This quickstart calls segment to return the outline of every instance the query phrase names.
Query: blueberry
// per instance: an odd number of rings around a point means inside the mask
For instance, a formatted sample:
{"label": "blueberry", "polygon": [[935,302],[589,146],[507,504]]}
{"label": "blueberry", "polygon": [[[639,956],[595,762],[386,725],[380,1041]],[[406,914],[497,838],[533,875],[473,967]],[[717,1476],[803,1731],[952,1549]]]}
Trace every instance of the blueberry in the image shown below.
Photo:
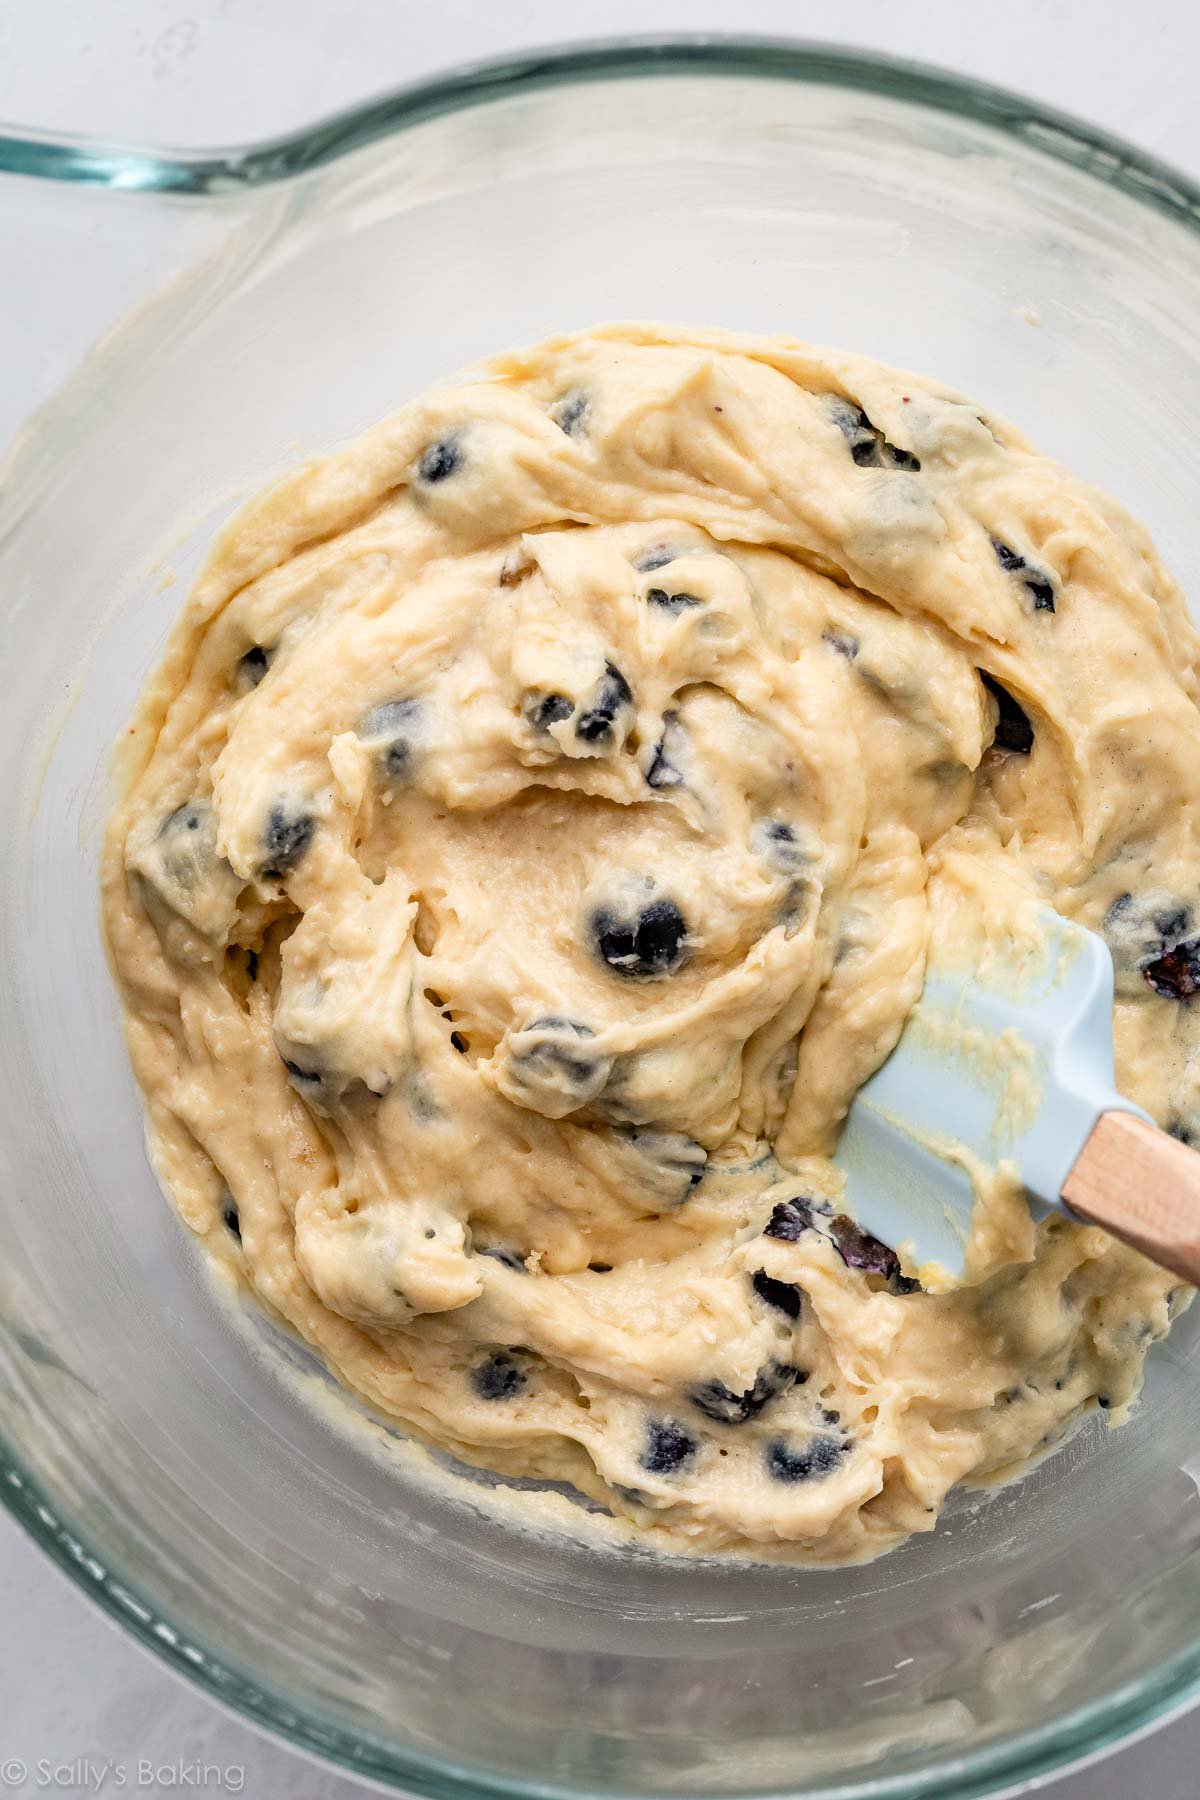
{"label": "blueberry", "polygon": [[638,556],[633,565],[638,572],[649,573],[665,566],[675,559],[675,552],[661,544],[649,548]]}
{"label": "blueberry", "polygon": [[863,409],[855,404],[835,395],[831,400],[829,411],[832,420],[849,444],[853,460],[862,467],[878,460],[878,433]]}
{"label": "blueberry", "polygon": [[510,1355],[505,1350],[498,1350],[470,1371],[471,1384],[478,1398],[492,1402],[507,1400],[518,1394],[526,1385],[526,1376]]}
{"label": "blueberry", "polygon": [[752,1386],[740,1394],[732,1391],[723,1382],[714,1379],[689,1391],[688,1398],[697,1409],[715,1422],[733,1425],[744,1423],[756,1416],[774,1399],[798,1381],[808,1379],[804,1373],[781,1363],[772,1362],[760,1370]]}
{"label": "blueberry", "polygon": [[237,1241],[241,1242],[240,1216],[238,1206],[230,1194],[226,1192],[224,1196],[221,1211],[222,1222]]}
{"label": "blueberry", "polygon": [[269,665],[269,654],[262,646],[254,646],[241,657],[238,664],[238,672],[248,686],[257,686],[267,672]]}
{"label": "blueberry", "polygon": [[1046,574],[1029,564],[1024,556],[998,539],[992,538],[992,547],[1001,567],[1005,572],[1019,575],[1033,601],[1034,610],[1055,611],[1055,593],[1053,585]]}
{"label": "blueberry", "polygon": [[653,1474],[668,1474],[674,1472],[695,1455],[698,1445],[681,1424],[672,1420],[649,1419],[646,1441],[640,1460],[642,1467]]}
{"label": "blueberry", "polygon": [[794,1447],[783,1439],[774,1439],[766,1445],[765,1456],[767,1469],[772,1478],[786,1484],[827,1477],[851,1451],[849,1440],[827,1436],[815,1436],[802,1447]]}
{"label": "blueberry", "polygon": [[673,615],[677,615],[687,610],[698,607],[704,603],[702,599],[684,591],[671,591],[657,586],[649,589],[646,594],[646,600],[649,605]]}
{"label": "blueberry", "polygon": [[529,1274],[523,1259],[516,1250],[503,1246],[492,1246],[480,1249],[477,1253],[494,1260],[515,1272],[523,1274]]}
{"label": "blueberry", "polygon": [[831,1220],[830,1235],[844,1263],[848,1267],[892,1279],[900,1273],[900,1263],[895,1251],[863,1230],[848,1215],[838,1214]]}
{"label": "blueberry", "polygon": [[164,819],[156,835],[156,855],[163,874],[169,882],[189,891],[209,873],[215,860],[216,828],[211,809],[203,802],[191,802],[179,808]]}
{"label": "blueberry", "polygon": [[795,1320],[800,1317],[802,1305],[802,1291],[797,1285],[772,1278],[764,1271],[760,1270],[753,1273],[750,1281],[754,1291],[767,1305]]}
{"label": "blueberry", "polygon": [[645,774],[647,785],[653,789],[659,790],[683,785],[683,775],[672,759],[681,749],[684,735],[676,712],[670,711],[663,716],[663,728],[661,738],[653,748]]}
{"label": "blueberry", "polygon": [[622,916],[602,907],[591,916],[591,931],[599,956],[614,972],[629,978],[653,978],[670,974],[681,966],[687,951],[687,926],[679,907],[669,898],[650,900],[635,917]]}
{"label": "blueberry", "polygon": [[892,444],[885,439],[882,445],[884,465],[910,472],[919,472],[921,468],[920,460],[913,453]]}
{"label": "blueberry", "polygon": [[832,629],[827,629],[822,634],[822,639],[838,654],[842,656],[848,661],[852,661],[856,658],[859,648],[858,640],[850,634]]}
{"label": "blueberry", "polygon": [[293,1060],[281,1058],[294,1086],[304,1095],[311,1096],[319,1092],[323,1084],[324,1076],[320,1070],[306,1068]]}
{"label": "blueberry", "polygon": [[563,1118],[599,1095],[604,1088],[612,1071],[612,1058],[589,1047],[594,1034],[590,1026],[566,1016],[554,1015],[540,1018],[510,1036],[502,1086],[507,1096],[549,1118]]}
{"label": "blueberry", "polygon": [[358,735],[363,742],[379,746],[379,763],[381,771],[388,780],[395,780],[409,773],[414,754],[413,739],[422,708],[420,702],[411,697],[385,702],[375,707],[366,715],[358,729]]}
{"label": "blueberry", "polygon": [[606,665],[605,674],[596,689],[590,706],[579,718],[576,724],[576,735],[583,741],[589,743],[604,743],[610,740],[617,715],[632,702],[632,692],[622,673],[610,661]]}
{"label": "blueberry", "polygon": [[[543,1033],[564,1034],[571,1038],[578,1040],[594,1037],[594,1033],[591,1027],[579,1021],[564,1015],[547,1015],[532,1022],[525,1030],[530,1033]],[[565,1060],[573,1066],[574,1062],[571,1052],[558,1045],[553,1052],[554,1060]]]}
{"label": "blueberry", "polygon": [[1142,972],[1145,981],[1159,996],[1175,1000],[1190,1000],[1200,989],[1200,936],[1179,944],[1145,966]]}
{"label": "blueberry", "polygon": [[1144,995],[1147,986],[1169,999],[1190,999],[1195,990],[1200,952],[1200,942],[1193,930],[1193,908],[1166,889],[1153,889],[1137,898],[1127,892],[1118,896],[1108,908],[1100,927],[1112,953],[1118,993],[1131,998],[1136,994]]}
{"label": "blueberry", "polygon": [[683,778],[680,772],[669,762],[665,753],[665,738],[654,746],[649,766],[646,772],[646,781],[648,786],[657,791],[682,785]]}
{"label": "blueberry", "polygon": [[265,879],[278,879],[295,868],[307,852],[315,833],[315,820],[311,814],[290,812],[284,804],[278,804],[270,810],[263,841],[265,857],[261,873]]}
{"label": "blueberry", "polygon": [[1034,739],[1033,729],[1027,714],[1011,694],[986,671],[980,670],[980,676],[984,686],[997,702],[998,718],[993,741],[997,747],[1019,754],[1027,754],[1031,751]]}
{"label": "blueberry", "polygon": [[806,1231],[813,1229],[811,1203],[801,1196],[775,1204],[763,1235],[786,1242],[797,1242]]}
{"label": "blueberry", "polygon": [[1153,914],[1153,923],[1166,944],[1175,944],[1187,936],[1192,922],[1192,912],[1190,907],[1179,905],[1163,908]]}
{"label": "blueberry", "polygon": [[855,404],[835,396],[830,407],[830,416],[848,443],[853,461],[859,467],[877,467],[919,472],[922,464],[915,455],[890,443],[879,428],[870,420],[863,409]]}
{"label": "blueberry", "polygon": [[692,1404],[707,1417],[719,1423],[734,1424],[745,1422],[753,1414],[746,1408],[753,1388],[742,1394],[737,1394],[721,1381],[714,1379],[689,1390],[687,1397]]}
{"label": "blueberry", "polygon": [[780,873],[792,875],[809,866],[812,859],[799,839],[795,828],[788,822],[775,819],[757,821],[750,835],[750,848],[760,859]]}
{"label": "blueberry", "polygon": [[417,466],[417,473],[421,481],[427,484],[437,484],[454,475],[462,465],[463,459],[457,432],[426,447],[421,454]]}
{"label": "blueberry", "polygon": [[235,923],[236,897],[242,885],[225,858],[218,853],[217,820],[207,800],[195,799],[181,806],[162,819],[152,839],[139,852],[134,864],[156,897],[204,931],[230,930]]}
{"label": "blueberry", "polygon": [[570,717],[574,709],[574,703],[564,695],[557,693],[542,694],[534,692],[527,695],[523,705],[524,716],[536,730],[547,731],[550,725]]}
{"label": "blueberry", "polygon": [[900,1297],[905,1297],[914,1293],[923,1291],[920,1279],[898,1273],[891,1277],[891,1292]]}
{"label": "blueberry", "polygon": [[438,1104],[428,1082],[420,1070],[410,1071],[403,1084],[402,1091],[410,1113],[414,1120],[423,1126],[443,1121],[445,1116]]}
{"label": "blueberry", "polygon": [[591,407],[589,396],[582,389],[573,389],[563,396],[551,411],[551,417],[567,436],[575,438],[586,436]]}
{"label": "blueberry", "polygon": [[633,1129],[628,1132],[628,1143],[651,1165],[647,1172],[646,1185],[649,1191],[666,1199],[673,1205],[679,1205],[686,1201],[705,1175],[707,1164],[707,1152],[697,1141],[683,1133]]}

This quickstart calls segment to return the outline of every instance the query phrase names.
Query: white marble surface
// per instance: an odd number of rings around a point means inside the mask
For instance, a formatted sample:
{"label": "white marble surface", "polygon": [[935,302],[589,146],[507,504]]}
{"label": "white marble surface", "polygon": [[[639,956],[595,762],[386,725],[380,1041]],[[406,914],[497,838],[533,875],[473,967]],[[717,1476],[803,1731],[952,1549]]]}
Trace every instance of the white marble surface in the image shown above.
{"label": "white marble surface", "polygon": [[[1200,176],[1200,115],[1195,96],[1200,10],[1169,0],[844,0],[831,33],[827,0],[641,0],[440,0],[436,7],[406,0],[213,0],[0,0],[0,120],[189,146],[259,137],[453,62],[566,38],[675,30],[755,31],[851,42],[949,66],[1019,89],[1106,125]],[[221,1712],[154,1662],[85,1603],[6,1517],[0,1517],[0,1795],[199,1792],[190,1763],[217,1765],[227,1779],[202,1791],[345,1800],[368,1791],[355,1781],[315,1767]],[[1092,1768],[1038,1790],[1050,1800],[1195,1800],[1200,1791],[1200,1709]],[[0,395],[0,442],[6,441],[36,394],[8,378]],[[0,292],[0,329],[14,298]]]}

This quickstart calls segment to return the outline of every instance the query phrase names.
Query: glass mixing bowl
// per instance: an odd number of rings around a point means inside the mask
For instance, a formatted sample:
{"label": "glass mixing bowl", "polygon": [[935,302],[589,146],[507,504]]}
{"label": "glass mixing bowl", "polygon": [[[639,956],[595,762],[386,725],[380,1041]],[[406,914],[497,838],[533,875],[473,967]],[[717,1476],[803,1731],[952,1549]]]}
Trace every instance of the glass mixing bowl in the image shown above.
{"label": "glass mixing bowl", "polygon": [[1176,573],[1200,592],[1200,192],[1126,147],[1006,95],[895,64],[786,44],[694,40],[549,53],[448,76],[275,144],[188,158],[91,144],[0,140],[0,219],[9,276],[69,296],[68,349],[134,299],[143,301],[27,427],[0,490],[0,578],[8,671],[0,723],[3,840],[0,1287],[0,1493],[51,1555],[130,1632],[212,1694],[306,1749],[422,1795],[982,1795],[1096,1752],[1190,1701],[1200,1688],[1200,1308],[1154,1351],[1139,1415],[1115,1435],[1096,1421],[1016,1487],[953,1504],[937,1532],[866,1568],[825,1572],[667,1559],[518,1528],[483,1505],[479,1480],[429,1479],[423,1461],[337,1403],[301,1353],[263,1317],[218,1295],[150,1173],[98,931],[96,849],[109,795],[108,758],[211,530],[233,502],[298,456],[347,438],[443,373],[494,349],[608,318],[646,316],[798,334],[927,371],[966,390],[1145,516]]}

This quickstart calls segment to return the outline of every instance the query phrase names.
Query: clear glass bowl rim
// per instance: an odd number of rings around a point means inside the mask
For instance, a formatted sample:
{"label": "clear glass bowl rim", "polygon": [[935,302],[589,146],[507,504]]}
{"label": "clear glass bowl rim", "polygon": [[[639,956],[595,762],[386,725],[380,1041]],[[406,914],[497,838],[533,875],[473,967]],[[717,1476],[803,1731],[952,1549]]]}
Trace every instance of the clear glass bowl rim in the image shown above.
{"label": "clear glass bowl rim", "polygon": [[[501,98],[566,84],[667,75],[759,77],[880,94],[984,124],[1123,193],[1200,236],[1200,186],[1167,164],[1089,123],[996,86],[875,52],[784,38],[704,33],[662,35],[551,46],[464,65],[389,92],[289,133],[248,145],[192,151],[38,132],[0,123],[0,173],[136,191],[207,197],[296,178],[425,121]],[[137,1583],[105,1567],[32,1476],[17,1449],[0,1435],[0,1501],[66,1575],[148,1650],[214,1700],[299,1749],[372,1781],[438,1800],[581,1800],[588,1788],[518,1780],[396,1745],[307,1711],[198,1644]],[[839,1783],[822,1790],[823,1800],[977,1800],[1097,1758],[1188,1709],[1200,1698],[1200,1628],[1194,1643],[1162,1666],[1014,1741],[985,1746],[932,1770]],[[746,1788],[746,1800],[784,1800],[790,1789]],[[630,1793],[624,1800],[654,1800]]]}

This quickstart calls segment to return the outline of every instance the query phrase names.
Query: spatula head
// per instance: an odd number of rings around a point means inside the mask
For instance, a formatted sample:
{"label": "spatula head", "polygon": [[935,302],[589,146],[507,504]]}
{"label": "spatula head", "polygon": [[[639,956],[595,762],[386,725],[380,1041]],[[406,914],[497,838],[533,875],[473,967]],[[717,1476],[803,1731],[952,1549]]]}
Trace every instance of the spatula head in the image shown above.
{"label": "spatula head", "polygon": [[891,1056],[860,1091],[850,1110],[834,1160],[846,1177],[845,1207],[867,1231],[904,1251],[917,1266],[936,1262],[951,1276],[961,1275],[976,1191],[971,1172],[993,1170],[1006,1160],[1015,1166],[1036,1216],[1059,1204],[1060,1189],[1100,1114],[1111,1109],[1139,1112],[1115,1092],[1112,1039],[1113,970],[1108,948],[1095,933],[1038,907],[1035,932],[961,967],[946,954],[931,962],[922,996]]}

